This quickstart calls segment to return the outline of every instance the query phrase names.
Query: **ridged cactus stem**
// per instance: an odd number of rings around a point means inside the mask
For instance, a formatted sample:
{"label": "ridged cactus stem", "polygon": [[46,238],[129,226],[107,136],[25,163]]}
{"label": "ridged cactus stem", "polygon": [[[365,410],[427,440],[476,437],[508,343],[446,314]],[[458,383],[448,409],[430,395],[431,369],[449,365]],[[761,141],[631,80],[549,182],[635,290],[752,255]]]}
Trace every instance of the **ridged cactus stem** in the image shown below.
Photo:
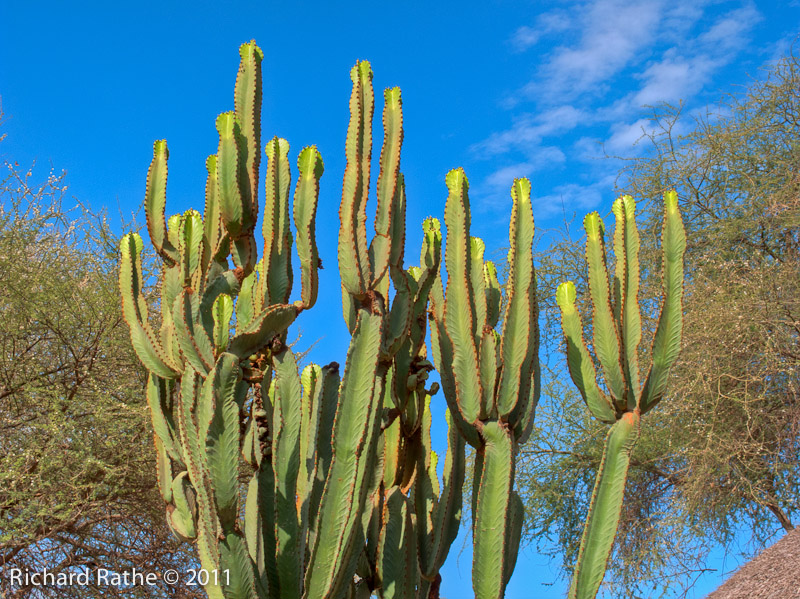
{"label": "ridged cactus stem", "polygon": [[591,499],[591,506],[582,537],[577,563],[569,592],[570,598],[584,598],[595,597],[603,578],[612,545],[614,540],[623,503],[624,490],[631,455],[640,434],[640,416],[638,411],[626,412],[610,429],[606,438],[604,450]]}
{"label": "ridged cactus stem", "polygon": [[[214,599],[301,596],[303,589],[307,546],[318,515],[310,501],[318,502],[332,460],[330,442],[338,377],[335,368],[319,369],[318,384],[302,391],[293,355],[284,343],[286,331],[300,312],[313,306],[317,293],[316,270],[320,266],[313,232],[323,161],[314,147],[301,151],[294,212],[303,280],[301,301],[289,305],[291,286],[287,142],[276,141],[272,174],[279,169],[288,189],[269,195],[265,209],[276,232],[274,243],[267,244],[268,260],[257,266],[253,232],[257,215],[258,166],[260,159],[261,51],[253,42],[240,47],[241,63],[236,85],[235,112],[222,113],[216,121],[220,145],[207,162],[205,214],[191,210],[165,219],[167,145],[158,140],[148,174],[145,206],[151,240],[164,261],[161,282],[161,329],[157,334],[150,325],[144,296],[141,260],[142,239],[132,233],[121,240],[120,286],[124,316],[130,327],[133,346],[148,372],[147,396],[155,432],[159,490],[167,505],[167,521],[179,538],[196,542],[202,568],[229,574],[209,581],[204,590]],[[254,471],[245,497],[240,490],[240,455]]]}
{"label": "ridged cactus stem", "polygon": [[665,211],[662,235],[664,300],[651,351],[652,364],[643,389],[639,382],[638,348],[641,338],[641,317],[638,299],[639,279],[639,238],[635,220],[635,202],[629,195],[615,200],[612,210],[615,216],[614,250],[616,261],[613,283],[609,276],[604,243],[604,225],[598,213],[589,214],[584,221],[587,237],[586,255],[589,273],[589,288],[593,310],[594,349],[603,374],[608,394],[601,389],[592,357],[583,339],[581,319],[576,306],[576,289],[572,282],[562,283],[557,290],[556,299],[561,311],[570,375],[593,416],[602,421],[611,424],[591,500],[569,595],[570,599],[591,599],[595,597],[602,582],[617,530],[631,456],[640,434],[641,417],[661,400],[665,391],[668,373],[679,352],[682,322],[683,255],[685,250],[685,236],[675,191],[664,196]]}
{"label": "ridged cactus stem", "polygon": [[532,249],[534,226],[529,182],[525,179],[515,180],[511,190],[513,206],[509,232],[509,278],[504,289],[506,298],[502,333],[496,332],[503,297],[494,265],[483,260],[484,243],[470,236],[470,216],[467,179],[462,169],[449,172],[446,179],[449,194],[445,208],[447,288],[443,290],[440,278],[431,290],[432,347],[443,388],[455,424],[466,440],[477,449],[476,473],[473,482],[474,547],[473,568],[473,588],[478,599],[496,599],[502,597],[516,561],[521,527],[522,511],[513,488],[514,465],[519,445],[529,437],[539,392],[538,339],[538,315]]}
{"label": "ridged cactus stem", "polygon": [[374,94],[372,86],[372,71],[368,62],[363,61],[356,64],[352,69],[350,74],[353,86],[350,102],[351,119],[348,129],[346,143],[346,156],[347,162],[344,177],[342,201],[340,212],[339,255],[340,272],[343,286],[349,294],[360,297],[366,292],[368,284],[369,264],[367,252],[365,223],[372,143],[372,117],[374,106]]}
{"label": "ridged cactus stem", "polygon": [[472,576],[475,595],[478,599],[500,598],[504,595],[506,582],[510,577],[510,572],[505,571],[507,559],[509,537],[507,528],[511,520],[511,505],[516,449],[512,434],[498,422],[490,421],[483,426],[482,435],[484,446],[478,450],[482,453],[480,483],[472,492],[477,494],[474,534],[474,551]]}
{"label": "ridged cactus stem", "polygon": [[378,355],[383,325],[383,306],[377,306],[373,313],[362,307],[359,313],[340,389],[340,399],[333,431],[333,459],[321,500],[319,521],[314,545],[311,549],[305,581],[305,597],[309,598],[337,596],[335,590],[341,588],[345,581],[342,577],[353,550],[354,537],[358,537],[359,516],[366,498],[362,490],[367,458],[373,442],[374,424],[378,418],[380,407],[380,377],[378,371]]}
{"label": "ridged cactus stem", "polygon": [[[452,414],[447,411],[448,437],[448,445],[444,465],[442,485],[439,484],[436,472],[438,457],[431,449],[430,428],[431,424],[430,401],[428,396],[424,409],[422,427],[422,446],[417,459],[417,480],[414,486],[414,505],[416,514],[417,540],[421,581],[434,582],[447,557],[450,547],[457,536],[461,520],[462,504],[462,490],[465,479],[465,442],[452,421]],[[426,596],[421,594],[422,599]]]}
{"label": "ridged cactus stem", "polygon": [[393,219],[393,206],[398,188],[398,181],[400,173],[400,153],[403,137],[402,107],[400,89],[392,88],[385,91],[385,103],[383,116],[384,130],[384,141],[380,158],[380,170],[377,185],[377,205],[375,225],[375,235],[370,246],[370,266],[373,277],[372,285],[376,288],[380,288],[380,279],[387,275],[390,261]]}
{"label": "ridged cactus stem", "polygon": [[148,232],[156,250],[168,264],[173,264],[178,261],[177,249],[169,242],[165,217],[167,173],[167,164],[169,155],[166,140],[159,140],[154,143],[153,158],[148,172],[145,202]]}
{"label": "ridged cactus stem", "polygon": [[286,140],[275,137],[267,145],[265,150],[268,157],[268,164],[266,178],[265,211],[263,227],[264,243],[265,248],[262,263],[262,276],[259,280],[260,289],[259,294],[264,304],[284,303],[288,301],[292,286],[293,276],[291,257],[292,241],[289,212],[291,181],[291,175],[288,155],[290,148]]}
{"label": "ridged cactus stem", "polygon": [[142,240],[137,234],[126,234],[120,242],[121,255],[119,279],[122,296],[122,305],[123,315],[129,326],[132,344],[139,358],[148,370],[163,378],[172,379],[178,377],[178,368],[166,352],[149,324],[147,308],[142,291],[143,279],[141,262]]}
{"label": "ridged cactus stem", "polygon": [[[259,261],[254,235],[257,217],[261,134],[261,50],[252,42],[241,45],[233,110],[217,116],[217,152],[206,159],[205,209],[165,217],[168,149],[165,140],[155,142],[145,196],[148,230],[156,251],[162,258],[160,331],[151,327],[143,284],[140,236],[128,233],[121,241],[120,291],[134,349],[148,371],[147,394],[154,430],[158,489],[167,506],[167,521],[178,538],[195,543],[201,567],[225,574],[204,586],[211,599],[337,599],[344,597],[427,599],[438,596],[440,573],[461,522],[466,442],[478,449],[479,472],[475,478],[475,594],[482,599],[502,597],[516,560],[522,523],[521,499],[512,489],[517,446],[529,436],[538,395],[538,329],[532,256],[533,216],[528,180],[514,181],[509,255],[510,279],[503,290],[481,240],[471,237],[467,178],[459,168],[446,176],[449,195],[445,212],[448,239],[444,257],[439,220],[425,219],[419,266],[404,267],[406,192],[400,157],[404,131],[400,88],[385,89],[374,237],[369,241],[366,228],[372,151],[374,96],[371,65],[361,60],[353,67],[338,247],[344,314],[352,338],[341,378],[336,362],[322,368],[313,364],[298,373],[297,360],[287,343],[287,331],[300,313],[315,306],[319,293],[316,215],[324,162],[314,145],[299,152],[293,199],[289,142],[276,136],[268,143],[263,216],[264,254]],[[429,316],[432,347],[447,405],[448,446],[440,481],[431,441],[431,402],[440,385],[427,381],[434,368],[426,353]],[[301,283],[299,299],[291,303],[294,272],[291,253],[296,245]],[[656,402],[664,386],[659,372],[651,378],[649,397]],[[444,261],[448,270],[446,294],[439,269]],[[660,354],[671,356],[669,344],[659,341]]]}
{"label": "ridged cactus stem", "polygon": [[320,259],[316,244],[316,216],[320,182],[324,169],[322,158],[315,146],[303,148],[298,158],[298,166],[299,176],[295,193],[293,214],[297,235],[297,250],[301,268],[301,300],[305,309],[311,309],[316,302],[318,293],[318,270],[320,266]]}
{"label": "ridged cactus stem", "polygon": [[236,79],[234,94],[235,112],[239,123],[240,147],[240,185],[245,206],[250,209],[244,213],[245,228],[253,229],[258,216],[258,196],[260,155],[261,123],[262,83],[261,65],[264,55],[254,41],[240,46],[240,64]]}
{"label": "ridged cactus stem", "polygon": [[[307,564],[304,597],[331,597],[378,590],[381,597],[411,597],[416,591],[419,577],[412,502],[408,493],[413,482],[419,411],[415,411],[428,370],[419,355],[423,342],[412,343],[412,315],[423,316],[434,271],[438,268],[439,233],[435,226],[427,233],[423,253],[426,270],[417,269],[418,280],[403,268],[403,246],[405,235],[405,191],[399,167],[402,138],[402,107],[399,88],[386,89],[383,117],[385,135],[378,176],[378,199],[373,240],[367,245],[364,221],[369,181],[369,157],[371,153],[371,123],[374,104],[369,63],[359,62],[352,70],[353,91],[350,104],[351,116],[346,145],[347,162],[340,213],[339,256],[346,321],[353,338],[339,392],[339,402],[332,434],[333,459],[320,501],[319,517]],[[354,587],[353,572],[365,579]],[[385,419],[395,404],[393,422]],[[390,303],[390,282],[396,291]]]}

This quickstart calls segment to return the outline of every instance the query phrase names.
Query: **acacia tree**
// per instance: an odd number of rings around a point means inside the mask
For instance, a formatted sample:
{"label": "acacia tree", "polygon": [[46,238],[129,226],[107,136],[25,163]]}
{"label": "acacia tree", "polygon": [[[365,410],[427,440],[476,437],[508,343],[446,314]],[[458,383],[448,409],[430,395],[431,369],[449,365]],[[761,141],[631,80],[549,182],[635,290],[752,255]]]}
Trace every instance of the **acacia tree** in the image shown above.
{"label": "acacia tree", "polygon": [[[798,429],[800,424],[800,76],[799,58],[790,54],[740,96],[728,96],[718,114],[709,113],[688,125],[679,108],[662,106],[655,110],[649,152],[629,162],[617,181],[622,190],[644,200],[641,260],[645,279],[640,295],[646,314],[658,315],[655,299],[660,289],[659,242],[662,193],[676,188],[687,231],[685,316],[682,352],[670,375],[670,399],[654,411],[634,452],[615,551],[610,562],[606,588],[627,596],[652,596],[690,586],[707,566],[705,558],[713,547],[730,546],[751,536],[746,553],[757,551],[781,530],[792,530],[800,514]],[[524,456],[520,472],[528,489],[529,538],[537,538],[541,550],[563,554],[567,572],[574,562],[578,539],[600,454],[603,431],[586,417],[569,418],[571,404],[581,401],[563,384],[563,368],[555,363],[538,418],[538,444]],[[540,257],[541,297],[552,302],[557,282],[569,278],[585,285],[585,269],[580,267],[583,241],[564,237],[554,244],[551,255]],[[550,346],[558,342],[557,313],[551,303],[546,310]],[[640,352],[650,347],[644,338]]]}
{"label": "acacia tree", "polygon": [[[101,567],[118,573],[135,567],[150,573],[170,568],[186,568],[193,562],[187,546],[181,548],[164,525],[162,501],[155,487],[152,433],[143,396],[144,373],[131,349],[116,290],[116,242],[104,222],[81,209],[63,210],[64,176],[52,173],[44,183],[33,184],[33,176],[6,162],[6,173],[0,185],[0,573],[0,594],[4,597],[97,597],[100,590],[90,587],[38,587],[10,585],[10,570],[65,572]],[[104,597],[193,597],[192,589],[163,586],[122,589],[103,586]]]}

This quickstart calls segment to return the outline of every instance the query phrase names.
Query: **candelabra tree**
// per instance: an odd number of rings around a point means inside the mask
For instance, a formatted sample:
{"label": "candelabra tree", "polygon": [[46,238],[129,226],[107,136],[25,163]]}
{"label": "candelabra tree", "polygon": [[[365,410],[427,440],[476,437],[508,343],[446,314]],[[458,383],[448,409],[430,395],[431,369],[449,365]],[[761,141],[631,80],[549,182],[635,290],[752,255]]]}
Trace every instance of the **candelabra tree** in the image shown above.
{"label": "candelabra tree", "polygon": [[361,550],[352,556],[358,577],[353,591],[368,596],[372,591],[384,598],[438,597],[439,571],[458,532],[461,510],[461,490],[464,474],[464,443],[451,427],[442,485],[436,474],[437,455],[431,450],[429,401],[439,385],[425,386],[432,366],[426,358],[426,316],[429,294],[440,265],[441,237],[439,222],[432,217],[424,221],[420,266],[404,270],[406,188],[399,168],[403,129],[399,88],[385,90],[384,137],[377,183],[377,201],[374,236],[368,245],[366,237],[366,203],[369,192],[374,98],[370,65],[361,61],[351,72],[353,90],[350,101],[351,116],[346,143],[347,164],[344,177],[338,248],[345,322],[352,333],[358,324],[358,312],[365,303],[392,299],[377,353],[375,400],[377,404],[373,453],[369,469],[373,476],[366,500],[360,507],[362,531],[356,530]]}
{"label": "candelabra tree", "polygon": [[515,461],[519,445],[529,437],[539,395],[538,322],[535,275],[532,256],[534,224],[528,179],[516,179],[511,190],[513,204],[509,231],[508,278],[505,287],[505,299],[501,333],[496,330],[500,321],[503,291],[497,280],[495,265],[483,259],[484,242],[470,235],[470,213],[467,179],[462,169],[454,169],[445,177],[449,193],[445,209],[447,286],[438,276],[431,293],[432,345],[436,364],[454,423],[466,441],[477,449],[472,491],[474,556],[472,577],[475,594],[479,599],[502,597],[516,562],[522,525],[523,507],[520,497],[513,489]]}
{"label": "candelabra tree", "polygon": [[665,393],[669,370],[679,354],[682,327],[683,262],[686,240],[675,191],[664,195],[665,208],[662,234],[664,299],[651,350],[652,361],[645,382],[641,384],[638,350],[642,335],[639,301],[639,237],[635,221],[635,202],[630,195],[615,200],[612,209],[616,222],[613,245],[615,261],[613,280],[608,275],[604,238],[604,225],[597,211],[587,215],[584,224],[587,236],[586,255],[593,318],[592,325],[594,354],[603,374],[603,383],[598,382],[595,362],[583,339],[581,318],[575,306],[576,292],[573,282],[561,283],[556,294],[562,317],[562,327],[566,338],[568,366],[571,377],[593,416],[599,420],[610,424],[582,538],[569,596],[580,599],[595,597],[603,578],[618,525],[631,454],[639,437],[642,416],[660,402]]}
{"label": "candelabra tree", "polygon": [[[241,63],[236,82],[235,110],[218,116],[219,147],[207,161],[205,214],[192,210],[166,219],[167,142],[157,140],[148,176],[145,204],[149,237],[163,262],[158,332],[153,326],[144,297],[140,254],[144,243],[137,234],[126,234],[121,243],[120,289],[133,347],[149,372],[147,392],[155,433],[159,489],[167,505],[167,520],[178,537],[196,543],[209,597],[337,597],[375,592],[384,597],[436,596],[440,568],[459,527],[465,445],[451,433],[443,485],[439,484],[430,441],[428,404],[437,387],[424,388],[431,365],[424,357],[427,298],[439,263],[441,236],[436,219],[425,221],[422,266],[404,270],[405,190],[399,167],[402,132],[400,89],[387,89],[374,239],[367,245],[366,224],[373,105],[372,74],[369,63],[359,61],[353,70],[339,247],[346,321],[352,337],[342,377],[335,362],[323,367],[311,364],[299,374],[296,359],[286,342],[286,330],[301,312],[314,306],[318,292],[315,216],[323,163],[314,146],[300,151],[293,206],[290,210],[291,179],[288,142],[275,137],[268,143],[262,256],[259,260],[255,238],[258,201],[262,53],[253,42],[240,47]],[[301,277],[300,299],[290,304],[293,278],[290,212],[294,220]]]}

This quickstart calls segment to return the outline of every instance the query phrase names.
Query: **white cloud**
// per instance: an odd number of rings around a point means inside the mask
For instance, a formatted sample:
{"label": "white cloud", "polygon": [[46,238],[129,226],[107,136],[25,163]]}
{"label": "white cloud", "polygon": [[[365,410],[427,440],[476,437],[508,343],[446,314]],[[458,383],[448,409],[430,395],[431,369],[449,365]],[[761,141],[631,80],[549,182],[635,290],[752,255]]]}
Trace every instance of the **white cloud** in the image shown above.
{"label": "white cloud", "polygon": [[692,29],[701,20],[708,5],[712,4],[715,0],[695,0],[693,1],[680,1],[672,3],[666,7],[659,28],[659,36],[669,44],[679,44],[693,35]]}
{"label": "white cloud", "polygon": [[544,13],[537,18],[535,26],[522,26],[517,29],[508,41],[516,52],[522,52],[535,45],[543,38],[554,33],[562,32],[568,30],[572,25],[572,21],[567,14],[562,11],[557,10]]}
{"label": "white cloud", "polygon": [[537,115],[538,131],[543,137],[557,133],[563,133],[571,130],[582,122],[586,122],[589,116],[587,113],[571,105],[564,104],[545,111]]}
{"label": "white cloud", "polygon": [[611,135],[607,140],[604,145],[606,152],[620,155],[629,154],[633,146],[642,139],[642,137],[648,134],[652,134],[654,128],[651,120],[642,118],[632,123],[616,123],[611,128]]}
{"label": "white cloud", "polygon": [[530,177],[534,172],[546,169],[552,169],[562,166],[566,160],[564,152],[556,146],[542,146],[530,155],[528,160],[501,167],[492,172],[484,178],[477,190],[481,194],[492,197],[498,195],[507,195],[515,178]]}
{"label": "white cloud", "polygon": [[528,177],[535,167],[530,163],[518,163],[513,165],[507,166],[499,169],[490,174],[485,180],[486,186],[494,189],[503,188],[507,191],[510,189],[515,178]]}
{"label": "white cloud", "polygon": [[[539,104],[584,102],[605,94],[611,89],[616,77],[644,63],[643,69],[628,76],[642,81],[640,89],[626,96],[625,108],[639,108],[643,105],[665,101],[676,102],[698,92],[709,82],[715,71],[732,61],[748,40],[748,33],[762,17],[752,3],[746,3],[717,17],[702,33],[695,31],[713,0],[677,0],[667,5],[661,0],[642,2],[634,0],[591,0],[585,3],[573,3],[571,12],[573,24],[579,31],[577,44],[559,46],[547,56],[536,77],[522,87],[522,96]],[[521,27],[514,38],[521,45],[536,43],[549,29],[538,22],[553,13],[545,13],[537,22],[537,27]],[[655,50],[664,43],[668,45],[659,58],[653,56]],[[564,14],[562,10],[554,22],[563,27]],[[513,108],[520,99],[509,98],[508,107]]]}
{"label": "white cloud", "polygon": [[538,42],[541,36],[541,32],[538,30],[528,26],[520,26],[515,32],[509,41],[509,42],[517,52],[521,52],[534,45]]}
{"label": "white cloud", "polygon": [[603,213],[607,204],[609,210],[614,197],[614,191],[615,175],[609,174],[594,183],[586,185],[570,183],[555,187],[551,194],[535,197],[534,201],[534,210],[537,217],[551,216],[562,212],[569,218],[574,211],[582,215],[588,211],[598,209]]}
{"label": "white cloud", "polygon": [[665,57],[659,62],[651,64],[638,78],[642,79],[644,83],[637,93],[630,99],[631,108],[638,108],[645,105],[652,105],[662,102],[675,103],[698,92],[709,79],[718,62],[706,55],[700,55],[690,58],[677,56],[672,52],[667,52]]}
{"label": "white cloud", "polygon": [[[528,160],[507,165],[498,168],[482,179],[475,187],[470,189],[470,196],[475,202],[475,211],[483,214],[494,213],[496,206],[509,202],[511,187],[515,178],[527,177],[535,184],[536,180],[535,173],[546,169],[553,170],[561,167],[566,160],[566,157],[562,150],[554,146],[543,146],[531,155]],[[498,221],[507,218],[502,211],[496,214]]]}
{"label": "white cloud", "polygon": [[647,144],[636,145],[645,134],[652,134],[657,125],[641,107],[663,103],[682,104],[688,117],[697,106],[700,93],[707,92],[722,68],[732,63],[750,42],[750,33],[762,17],[751,0],[564,0],[568,8],[542,13],[532,25],[519,28],[508,41],[515,51],[522,51],[541,43],[546,35],[559,41],[551,51],[541,54],[535,77],[524,84],[505,106],[516,112],[521,102],[528,102],[536,108],[511,116],[512,125],[487,137],[471,149],[481,157],[503,156],[507,165],[488,175],[478,187],[489,205],[494,198],[505,197],[513,177],[557,166],[561,168],[577,161],[585,166],[574,173],[600,181],[590,185],[575,183],[557,186],[542,198],[547,203],[576,210],[593,208],[613,189],[619,162],[603,159],[610,155],[631,156],[643,151]]}
{"label": "white cloud", "polygon": [[646,69],[635,77],[643,81],[642,87],[629,98],[629,107],[633,109],[662,102],[676,103],[682,100],[688,100],[711,81],[715,72],[733,60],[748,40],[748,35],[753,26],[762,18],[760,14],[751,4],[729,12],[718,19],[694,41],[689,41],[679,46],[670,47],[664,52],[660,61],[650,63]]}
{"label": "white cloud", "polygon": [[589,91],[620,71],[638,58],[640,50],[651,42],[655,34],[661,12],[662,1],[641,2],[634,0],[596,0],[587,7],[579,6],[572,13],[578,13],[582,31],[579,43],[575,46],[562,46],[556,49],[542,69],[541,81],[534,81],[524,87],[524,92],[531,97],[543,93],[550,97],[571,97]]}
{"label": "white cloud", "polygon": [[582,122],[586,122],[588,116],[585,112],[570,105],[564,104],[537,114],[526,113],[514,118],[512,127],[504,131],[494,133],[487,139],[474,145],[472,149],[476,152],[490,155],[501,154],[515,149],[523,151],[534,152],[538,150],[543,138],[557,134],[562,134],[573,129]]}
{"label": "white cloud", "polygon": [[602,159],[606,156],[602,143],[599,139],[588,136],[581,136],[572,146],[572,157],[585,162]]}
{"label": "white cloud", "polygon": [[719,20],[707,31],[699,37],[699,42],[715,53],[731,51],[738,51],[747,40],[745,38],[749,31],[762,17],[758,10],[751,4],[732,11]]}

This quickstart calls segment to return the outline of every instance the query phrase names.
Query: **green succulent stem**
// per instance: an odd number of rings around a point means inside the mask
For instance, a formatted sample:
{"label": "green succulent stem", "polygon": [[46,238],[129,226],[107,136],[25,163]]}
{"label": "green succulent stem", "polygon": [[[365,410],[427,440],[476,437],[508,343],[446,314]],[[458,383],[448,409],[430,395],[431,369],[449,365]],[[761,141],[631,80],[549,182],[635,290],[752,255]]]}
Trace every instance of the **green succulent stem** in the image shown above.
{"label": "green succulent stem", "polygon": [[606,393],[597,379],[595,361],[583,340],[582,323],[576,305],[577,294],[573,282],[561,283],[556,293],[566,345],[568,367],[571,377],[594,417],[611,425],[605,441],[602,459],[591,499],[578,557],[569,593],[570,599],[591,599],[595,597],[602,582],[617,531],[631,456],[640,434],[641,416],[657,404],[665,393],[668,373],[680,350],[682,319],[683,256],[686,241],[675,191],[664,195],[665,211],[662,234],[664,303],[657,324],[651,355],[652,362],[642,388],[640,381],[638,350],[642,335],[642,321],[639,302],[639,236],[635,221],[635,202],[631,196],[622,196],[615,201],[612,208],[616,223],[613,241],[616,264],[612,281],[609,273],[604,243],[604,225],[597,212],[588,215],[584,221],[587,237],[586,253],[589,275],[589,289],[593,313],[594,349],[603,374]]}
{"label": "green succulent stem", "polygon": [[576,566],[569,593],[570,599],[593,599],[596,595],[603,578],[616,533],[623,502],[624,492],[631,455],[640,434],[640,414],[636,411],[625,413],[610,429],[606,438],[604,450],[591,499],[591,506],[583,534]]}
{"label": "green succulent stem", "polygon": [[[400,88],[383,91],[383,138],[376,180],[374,235],[367,235],[375,102],[370,63],[361,60],[353,67],[337,249],[344,315],[351,338],[341,378],[337,362],[298,369],[298,358],[287,343],[289,327],[320,299],[320,255],[315,232],[324,160],[315,145],[303,148],[296,157],[297,172],[292,196],[292,159],[289,141],[276,136],[262,146],[262,50],[253,41],[241,45],[232,109],[216,117],[217,148],[206,160],[205,208],[166,217],[167,144],[156,140],[145,190],[147,230],[156,253],[161,257],[160,318],[150,316],[142,265],[143,240],[131,232],[120,243],[120,294],[133,348],[147,370],[146,395],[154,429],[157,487],[166,505],[166,521],[178,539],[196,544],[200,565],[209,572],[226,572],[224,579],[211,577],[204,590],[213,599],[339,599],[344,597],[426,599],[438,596],[442,568],[461,524],[467,442],[477,449],[477,473],[473,480],[475,548],[474,587],[478,598],[502,598],[517,558],[524,510],[512,483],[518,446],[529,434],[539,393],[538,318],[532,251],[534,228],[530,181],[519,179],[513,182],[508,281],[501,286],[495,265],[486,261],[484,241],[470,235],[468,181],[462,168],[446,175],[445,248],[439,219],[425,218],[418,266],[405,266],[407,188],[400,164],[405,125]],[[441,388],[447,407],[447,451],[442,459],[433,451],[431,407]],[[262,221],[263,255],[255,242],[261,147],[267,155]],[[655,371],[646,398],[655,403],[662,392],[662,371]],[[670,357],[669,325],[656,343],[658,355]],[[293,250],[298,257],[299,293],[294,288]],[[675,314],[672,291],[664,313]],[[676,236],[670,224],[664,239]],[[436,368],[441,382],[429,380]]]}

